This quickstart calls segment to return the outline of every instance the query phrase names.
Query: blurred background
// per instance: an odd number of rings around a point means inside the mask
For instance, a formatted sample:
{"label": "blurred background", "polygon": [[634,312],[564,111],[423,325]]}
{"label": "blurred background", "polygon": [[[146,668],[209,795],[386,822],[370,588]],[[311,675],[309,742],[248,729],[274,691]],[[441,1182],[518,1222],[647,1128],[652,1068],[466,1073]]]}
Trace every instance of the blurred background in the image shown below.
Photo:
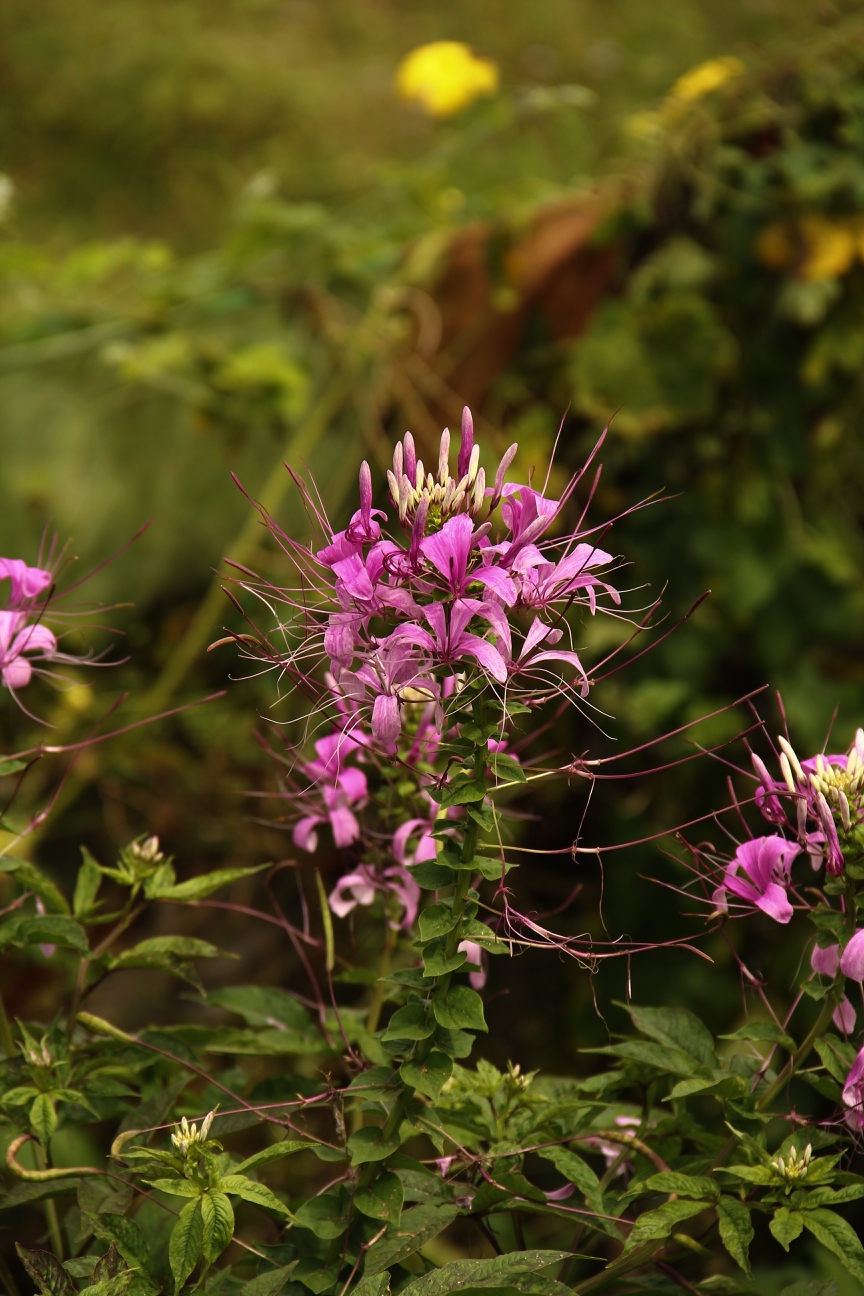
{"label": "blurred background", "polygon": [[[557,427],[567,414],[550,487],[559,490],[613,414],[593,520],[620,513],[659,491],[667,498],[622,520],[606,543],[625,559],[630,606],[646,606],[662,592],[671,626],[707,588],[713,593],[688,623],[594,695],[606,717],[561,721],[539,744],[544,756],[623,751],[767,684],[781,690],[801,754],[820,748],[836,706],[836,741],[846,744],[864,715],[864,380],[864,6],[847,0],[669,0],[658,6],[639,0],[458,0],[6,0],[0,9],[0,552],[34,561],[45,529],[69,544],[68,582],[105,560],[151,518],[149,530],[73,597],[111,604],[100,639],[123,665],[80,674],[60,692],[34,685],[26,700],[49,731],[5,701],[0,718],[4,750],[81,738],[120,696],[113,726],[227,690],[223,697],[84,752],[29,849],[62,881],[85,844],[104,861],[137,833],[158,833],[182,875],[292,855],[276,802],[249,799],[280,784],[255,734],[291,716],[270,675],[249,678],[231,648],[205,648],[239,619],[213,575],[226,555],[278,579],[284,570],[231,473],[298,538],[309,533],[282,461],[307,462],[335,524],[348,519],[362,456],[382,480],[393,438],[410,427],[427,457],[441,430],[471,404],[488,461],[518,439],[520,471],[545,474]],[[593,1007],[624,996],[628,969],[616,963],[598,975],[533,955],[492,971],[493,1059],[572,1072],[588,1065],[578,1049],[606,1038]],[[704,759],[666,775],[598,787],[582,831],[586,842],[618,843],[684,822],[723,802],[726,768]],[[700,928],[639,874],[684,877],[655,844],[606,859],[602,912],[609,932],[652,940]],[[636,998],[690,1004],[719,1030],[739,1011],[709,966],[687,954],[659,953],[630,969]],[[564,855],[537,856],[513,876],[522,909],[551,910],[583,883],[562,930],[599,932],[600,874]],[[289,986],[297,969],[281,938],[233,931],[202,910],[209,937],[242,955],[225,976]],[[523,831],[539,846],[567,847],[581,827],[584,787],[548,786]],[[13,1012],[36,1020],[50,1015],[62,969],[37,955],[4,993]],[[782,997],[794,975],[779,928],[765,919],[745,951]],[[159,977],[144,1000],[137,973],[93,1009],[131,1026],[160,1016]],[[5,828],[44,800],[59,778],[60,761],[45,760],[28,779]],[[698,729],[703,745],[732,736],[750,717],[738,707]],[[601,657],[621,633],[613,621],[586,628],[586,656]],[[441,39],[465,43],[461,62],[442,52],[406,63],[409,52]],[[665,758],[693,752],[677,740],[660,747]],[[728,967],[729,951],[718,938],[708,952]],[[341,865],[324,859],[328,883]]]}

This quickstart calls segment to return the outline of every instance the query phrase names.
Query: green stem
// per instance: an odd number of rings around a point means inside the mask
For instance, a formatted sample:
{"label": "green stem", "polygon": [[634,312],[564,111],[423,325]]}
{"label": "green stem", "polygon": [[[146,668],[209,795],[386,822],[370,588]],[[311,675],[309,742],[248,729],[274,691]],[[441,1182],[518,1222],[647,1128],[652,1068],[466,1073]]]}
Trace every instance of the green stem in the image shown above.
{"label": "green stem", "polygon": [[[55,1201],[51,1196],[43,1200],[43,1207],[52,1248],[57,1259],[62,1262],[64,1256],[62,1237]],[[44,1151],[38,1141],[34,1140],[32,1144],[38,1169],[48,1169],[48,1162]]]}
{"label": "green stem", "polygon": [[15,1043],[10,1023],[5,1009],[5,1005],[0,994],[0,1044],[6,1057],[12,1057],[15,1053]]}
{"label": "green stem", "polygon": [[378,974],[373,992],[366,1023],[366,1029],[369,1034],[373,1034],[377,1029],[384,998],[385,984],[384,978],[388,975],[390,968],[392,953],[395,946],[396,933],[387,920],[385,940],[381,953],[378,968]]}

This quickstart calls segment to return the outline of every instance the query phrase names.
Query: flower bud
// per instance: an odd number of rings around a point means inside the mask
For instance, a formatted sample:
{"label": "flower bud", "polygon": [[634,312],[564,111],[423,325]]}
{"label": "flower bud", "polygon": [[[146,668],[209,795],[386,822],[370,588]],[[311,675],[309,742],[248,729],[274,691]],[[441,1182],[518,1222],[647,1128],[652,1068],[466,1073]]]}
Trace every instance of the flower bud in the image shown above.
{"label": "flower bud", "polygon": [[864,982],[864,927],[856,931],[847,943],[840,957],[840,970],[846,977],[859,982]]}
{"label": "flower bud", "polygon": [[461,479],[469,470],[469,463],[474,457],[475,449],[479,460],[479,448],[473,445],[474,428],[471,412],[467,406],[464,406],[462,414],[460,447],[457,462],[457,478]]}

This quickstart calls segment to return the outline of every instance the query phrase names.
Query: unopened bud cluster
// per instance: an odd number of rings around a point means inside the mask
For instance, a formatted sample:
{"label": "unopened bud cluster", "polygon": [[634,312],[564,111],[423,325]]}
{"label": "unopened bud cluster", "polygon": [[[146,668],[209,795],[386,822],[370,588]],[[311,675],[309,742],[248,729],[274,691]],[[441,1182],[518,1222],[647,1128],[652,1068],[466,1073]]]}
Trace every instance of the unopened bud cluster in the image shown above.
{"label": "unopened bud cluster", "polygon": [[808,1143],[800,1157],[793,1145],[786,1158],[779,1156],[773,1159],[770,1164],[773,1171],[789,1184],[789,1190],[793,1186],[807,1177],[812,1159],[812,1146]]}
{"label": "unopened bud cluster", "polygon": [[205,1116],[202,1122],[200,1132],[195,1123],[189,1124],[185,1115],[175,1127],[171,1135],[171,1143],[185,1156],[193,1146],[204,1144],[207,1140],[215,1114],[215,1108]]}

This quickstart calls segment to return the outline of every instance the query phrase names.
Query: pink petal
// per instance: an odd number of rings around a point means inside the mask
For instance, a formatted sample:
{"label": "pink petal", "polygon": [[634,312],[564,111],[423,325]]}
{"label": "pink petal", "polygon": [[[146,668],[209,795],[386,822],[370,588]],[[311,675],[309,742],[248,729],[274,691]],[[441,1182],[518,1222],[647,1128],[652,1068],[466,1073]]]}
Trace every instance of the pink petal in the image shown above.
{"label": "pink petal", "polygon": [[847,1035],[851,1034],[854,1029],[856,1021],[856,1011],[845,995],[832,1014],[832,1020],[837,1030]]}
{"label": "pink petal", "polygon": [[762,896],[756,900],[756,906],[777,922],[785,924],[789,922],[793,914],[793,909],[788,899],[785,889],[776,883],[770,883],[766,888]]}
{"label": "pink petal", "polygon": [[864,982],[864,927],[856,931],[844,948],[840,960],[840,969],[844,976],[859,982]]}
{"label": "pink petal", "polygon": [[401,721],[398,701],[396,697],[388,694],[380,694],[374,701],[371,724],[373,737],[378,744],[389,747],[397,740],[401,732]]}
{"label": "pink petal", "polygon": [[0,676],[4,685],[11,689],[20,689],[28,684],[32,675],[32,669],[28,660],[22,656],[17,656],[0,670]]}
{"label": "pink petal", "polygon": [[294,843],[298,848],[311,853],[317,849],[318,841],[318,834],[314,831],[316,826],[324,820],[318,816],[305,816],[298,820],[293,829],[292,836]]}
{"label": "pink petal", "polygon": [[330,811],[329,818],[335,845],[343,849],[359,838],[360,832],[357,820],[352,812],[344,807],[336,807]]}
{"label": "pink petal", "polygon": [[825,947],[814,946],[810,960],[812,969],[816,972],[832,978],[836,975],[839,966],[840,956],[839,945],[835,944]]}

